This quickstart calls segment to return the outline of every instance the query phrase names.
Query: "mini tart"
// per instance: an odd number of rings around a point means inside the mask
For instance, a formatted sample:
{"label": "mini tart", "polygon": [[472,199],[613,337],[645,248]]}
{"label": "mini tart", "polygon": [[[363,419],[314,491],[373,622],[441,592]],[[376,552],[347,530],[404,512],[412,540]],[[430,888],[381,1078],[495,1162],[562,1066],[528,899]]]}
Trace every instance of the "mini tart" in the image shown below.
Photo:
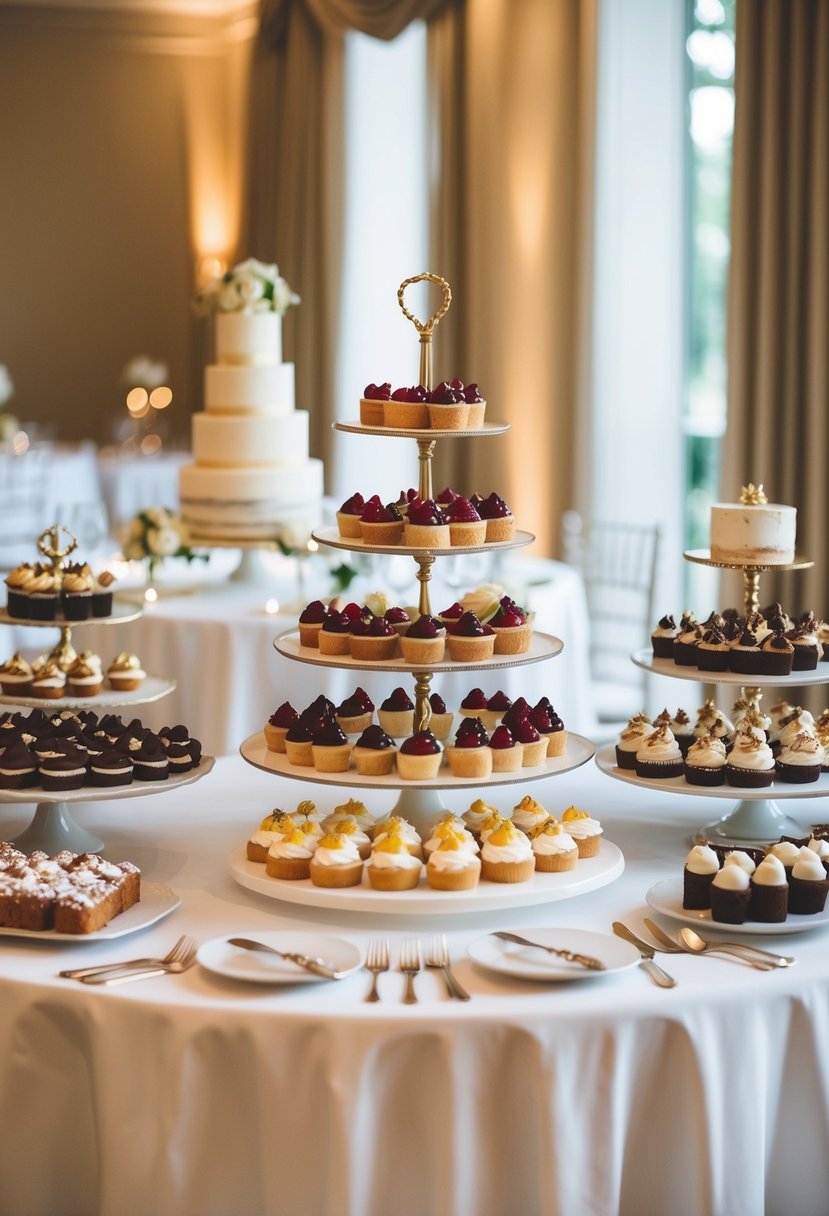
{"label": "mini tart", "polygon": [[311,648],[318,648],[318,638],[324,622],[324,617],[318,621],[303,621],[301,613],[298,624],[301,645]]}
{"label": "mini tart", "polygon": [[[289,702],[284,702],[264,725],[264,733],[267,750],[282,754],[286,753],[285,737],[290,725],[298,720],[298,715]],[[273,718],[283,717],[283,723],[274,723]]]}
{"label": "mini tart", "polygon": [[439,741],[445,742],[450,735],[454,719],[454,712],[447,710],[436,712],[433,708],[428,723],[428,727]]}
{"label": "mini tart", "polygon": [[388,402],[382,399],[373,399],[362,397],[359,403],[359,413],[361,426],[380,427],[385,425],[385,408]]}
{"label": "mini tart", "polygon": [[[420,738],[419,734],[414,734],[404,741],[397,755],[397,769],[401,779],[414,781],[421,780],[428,780],[436,778],[443,758],[443,750],[428,730],[421,734],[431,736],[431,744],[428,750],[417,750],[416,743]],[[414,744],[416,750],[406,750]]]}
{"label": "mini tart", "polygon": [[429,414],[427,402],[418,402],[398,401],[391,399],[383,402],[384,426],[393,428],[408,429],[429,429]]}
{"label": "mini tart", "polygon": [[451,547],[476,547],[485,544],[487,539],[487,520],[453,522],[450,518],[449,525]]}
{"label": "mini tart", "polygon": [[358,539],[361,537],[360,516],[349,512],[337,511],[336,516],[338,531],[341,538],[346,539]]}
{"label": "mini tart", "polygon": [[533,631],[531,622],[528,618],[521,626],[499,626],[493,622],[489,623],[495,635],[494,653],[498,655],[513,655],[525,653],[529,650]]}
{"label": "mini tart", "polygon": [[412,637],[405,634],[400,634],[400,648],[405,661],[413,665],[424,665],[441,663],[444,657],[446,642],[446,634],[445,629],[441,629],[436,637],[432,638]]}
{"label": "mini tart", "polygon": [[374,522],[360,520],[360,532],[365,545],[398,545],[403,534],[404,522],[401,518]]}
{"label": "mini tart", "polygon": [[468,430],[469,404],[463,400],[455,403],[445,403],[431,402],[427,403],[429,427],[433,429],[446,430]]}
{"label": "mini tart", "polygon": [[407,547],[423,549],[444,549],[450,547],[450,531],[449,524],[421,524],[411,523],[407,518],[404,528],[404,542]]}
{"label": "mini tart", "polygon": [[419,858],[412,854],[403,838],[399,834],[391,832],[373,848],[366,870],[370,885],[374,890],[393,891],[415,889],[419,884],[423,866]]}
{"label": "mini tart", "polygon": [[377,711],[379,724],[386,733],[393,738],[404,738],[412,733],[414,720],[414,708],[399,710],[384,710],[381,705]]}
{"label": "mini tart", "polygon": [[469,413],[467,423],[467,429],[479,429],[483,426],[486,407],[486,399],[469,402]]}
{"label": "mini tart", "polygon": [[446,641],[450,659],[455,662],[480,662],[494,657],[495,635],[491,632],[487,634],[475,636],[468,636],[456,634],[449,632]]}
{"label": "mini tart", "polygon": [[391,774],[394,768],[396,751],[389,734],[380,726],[373,726],[364,731],[353,748],[352,754],[357,770],[361,775],[378,776]]}
{"label": "mini tart", "polygon": [[138,656],[122,651],[107,668],[106,676],[111,688],[116,691],[131,691],[139,689],[147,675],[141,668]]}
{"label": "mini tart", "polygon": [[494,757],[490,746],[466,747],[448,746],[445,751],[452,774],[457,777],[472,778],[486,778],[492,774]]}
{"label": "mini tart", "polygon": [[[507,727],[501,725],[496,728],[490,740],[490,745],[493,757],[492,771],[496,773],[509,772],[515,772],[521,769],[523,765],[523,745],[513,738]],[[511,741],[505,747],[504,743],[508,737]]]}
{"label": "mini tart", "polygon": [[311,738],[294,740],[289,739],[286,734],[285,747],[288,763],[295,766],[314,767],[314,761]]}
{"label": "mini tart", "polygon": [[348,771],[349,766],[352,744],[347,742],[331,746],[314,742],[311,746],[313,766],[316,772],[332,773]]}
{"label": "mini tart", "polygon": [[479,858],[469,850],[463,848],[460,838],[456,836],[449,836],[444,838],[436,848],[430,851],[426,867],[426,880],[429,888],[445,891],[456,891],[472,889],[478,884],[481,872],[481,863]]}
{"label": "mini tart", "polygon": [[350,633],[349,638],[349,646],[351,657],[365,661],[386,661],[396,657],[399,639],[397,633],[392,629],[388,635],[364,634],[358,634]]}
{"label": "mini tart", "polygon": [[327,629],[323,626],[316,635],[316,643],[321,655],[342,656],[350,654],[350,624],[344,628],[331,628]]}

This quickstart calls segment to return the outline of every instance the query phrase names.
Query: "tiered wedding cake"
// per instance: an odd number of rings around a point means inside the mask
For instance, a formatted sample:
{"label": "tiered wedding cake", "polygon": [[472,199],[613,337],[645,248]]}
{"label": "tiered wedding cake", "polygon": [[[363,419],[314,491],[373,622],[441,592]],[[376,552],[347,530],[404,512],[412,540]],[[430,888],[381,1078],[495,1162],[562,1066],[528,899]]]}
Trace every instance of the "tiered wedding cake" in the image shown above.
{"label": "tiered wedding cake", "polygon": [[195,462],[180,469],[180,513],[195,537],[224,540],[277,538],[284,524],[307,524],[309,529],[319,520],[323,483],[322,461],[309,458],[309,413],[295,409],[294,364],[281,362],[281,317],[287,307],[298,300],[279,276],[276,269],[251,260],[241,264],[203,292],[197,302],[202,311],[216,310],[216,362],[205,369],[205,411],[192,417],[192,443]]}

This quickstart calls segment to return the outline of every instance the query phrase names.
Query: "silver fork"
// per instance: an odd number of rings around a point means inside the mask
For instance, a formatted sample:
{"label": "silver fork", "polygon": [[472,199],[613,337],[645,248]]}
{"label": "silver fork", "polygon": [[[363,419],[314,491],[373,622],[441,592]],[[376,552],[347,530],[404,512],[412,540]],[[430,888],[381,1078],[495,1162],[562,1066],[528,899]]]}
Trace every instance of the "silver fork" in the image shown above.
{"label": "silver fork", "polygon": [[132,968],[145,969],[149,967],[164,967],[178,962],[195,944],[190,937],[183,935],[174,945],[167,955],[162,958],[141,958],[114,963],[102,964],[91,967],[64,970],[59,973],[60,977],[80,979],[113,971],[119,971]]}
{"label": "silver fork", "polygon": [[404,1003],[417,1003],[417,997],[414,985],[414,978],[421,968],[421,944],[419,939],[410,938],[405,940],[401,947],[399,963],[399,969],[407,978],[406,990],[404,997]]}
{"label": "silver fork", "polygon": [[388,939],[372,939],[369,943],[364,967],[372,974],[372,982],[370,990],[365,999],[368,1002],[378,1002],[380,998],[377,986],[379,974],[389,969],[390,951]]}
{"label": "silver fork", "polygon": [[470,996],[457,980],[450,968],[448,945],[446,934],[435,934],[430,936],[425,958],[425,964],[427,968],[436,968],[442,970],[449,996],[464,1001],[470,1000]]}
{"label": "silver fork", "polygon": [[81,978],[80,982],[91,985],[105,985],[110,986],[172,973],[181,973],[192,967],[196,960],[197,944],[193,939],[186,939],[188,944],[175,960],[150,966],[124,968]]}

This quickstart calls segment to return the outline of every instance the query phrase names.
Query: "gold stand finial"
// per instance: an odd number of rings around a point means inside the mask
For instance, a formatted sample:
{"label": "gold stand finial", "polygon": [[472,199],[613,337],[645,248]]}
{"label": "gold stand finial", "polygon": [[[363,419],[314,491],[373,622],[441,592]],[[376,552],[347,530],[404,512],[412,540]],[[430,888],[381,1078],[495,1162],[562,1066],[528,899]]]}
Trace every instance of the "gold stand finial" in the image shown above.
{"label": "gold stand finial", "polygon": [[[37,548],[51,562],[53,570],[57,569],[62,559],[72,553],[77,547],[78,542],[74,535],[63,525],[53,524],[40,535],[37,540]],[[65,533],[69,539],[65,547],[60,548],[60,533]]]}
{"label": "gold stand finial", "polygon": [[[428,272],[424,272],[403,281],[398,290],[398,301],[404,315],[416,328],[420,337],[421,348],[419,381],[427,389],[432,389],[432,362],[431,339],[435,327],[448,310],[452,299],[451,289],[447,281],[438,275]],[[443,300],[437,310],[423,323],[407,309],[404,300],[406,287],[421,281],[431,282],[442,288]]]}

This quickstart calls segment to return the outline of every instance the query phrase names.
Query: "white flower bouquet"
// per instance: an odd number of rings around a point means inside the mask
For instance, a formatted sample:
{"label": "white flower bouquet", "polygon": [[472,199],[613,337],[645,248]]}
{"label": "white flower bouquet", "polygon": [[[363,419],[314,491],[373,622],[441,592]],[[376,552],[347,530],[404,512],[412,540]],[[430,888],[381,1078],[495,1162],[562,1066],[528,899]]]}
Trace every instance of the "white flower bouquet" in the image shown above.
{"label": "white flower bouquet", "polygon": [[159,507],[151,507],[139,512],[126,526],[122,540],[122,551],[126,560],[147,560],[149,579],[153,579],[162,561],[169,557],[183,558],[189,562],[197,558],[207,560],[206,554],[196,552],[190,548],[186,526],[171,510]]}
{"label": "white flower bouquet", "polygon": [[221,276],[214,279],[198,292],[194,300],[194,308],[198,315],[207,316],[217,312],[241,311],[250,313],[273,311],[283,316],[292,305],[300,304],[300,298],[279,274],[276,264],[266,264],[252,258],[238,264]]}

